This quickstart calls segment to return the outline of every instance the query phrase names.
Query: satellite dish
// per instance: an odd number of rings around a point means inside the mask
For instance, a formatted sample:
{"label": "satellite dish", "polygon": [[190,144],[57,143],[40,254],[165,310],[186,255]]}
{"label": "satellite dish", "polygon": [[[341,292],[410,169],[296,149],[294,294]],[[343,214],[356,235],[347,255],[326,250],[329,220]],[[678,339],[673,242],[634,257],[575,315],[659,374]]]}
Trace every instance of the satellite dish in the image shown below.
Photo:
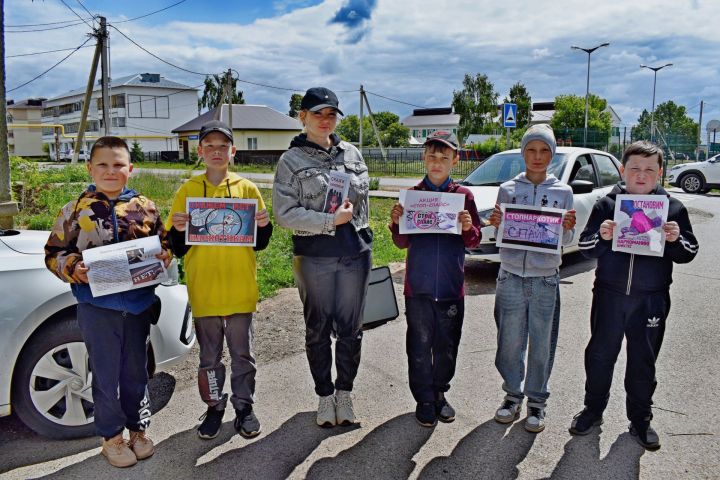
{"label": "satellite dish", "polygon": [[720,120],[710,120],[707,124],[705,129],[709,132],[713,131],[720,130]]}

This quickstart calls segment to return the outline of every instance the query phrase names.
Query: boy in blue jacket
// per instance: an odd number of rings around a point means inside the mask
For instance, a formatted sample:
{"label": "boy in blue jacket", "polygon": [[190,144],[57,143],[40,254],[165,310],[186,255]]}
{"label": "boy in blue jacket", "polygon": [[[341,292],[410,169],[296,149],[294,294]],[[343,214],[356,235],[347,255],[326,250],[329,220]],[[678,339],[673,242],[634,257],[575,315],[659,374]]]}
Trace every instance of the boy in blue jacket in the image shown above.
{"label": "boy in blue jacket", "polygon": [[[495,364],[504,381],[502,387],[506,394],[494,417],[498,423],[511,423],[519,417],[523,399],[528,396],[527,414],[524,426],[527,431],[537,433],[544,430],[546,401],[549,396],[548,383],[553,364],[558,335],[560,302],[559,291],[559,268],[562,256],[557,254],[506,248],[500,248],[501,263],[497,281],[494,313],[498,331],[497,337],[498,345]],[[575,215],[572,189],[547,171],[556,151],[556,141],[552,130],[548,125],[540,124],[529,128],[522,138],[521,151],[525,162],[526,170],[500,186],[496,206],[488,222],[497,228],[501,222],[500,203],[536,206],[552,205],[566,210],[563,220],[563,244],[570,243],[574,235]],[[527,371],[525,364],[527,350]]]}
{"label": "boy in blue jacket", "polygon": [[450,172],[459,159],[457,138],[451,133],[437,130],[426,140],[423,158],[428,175],[412,190],[465,194],[464,209],[459,212],[458,220],[462,228],[462,235],[428,233],[408,235],[399,233],[399,223],[404,208],[398,203],[392,208],[390,229],[395,246],[407,249],[405,285],[406,318],[408,325],[406,340],[410,389],[417,403],[415,415],[419,424],[428,427],[436,426],[437,420],[448,423],[455,420],[455,409],[444,399],[454,375],[464,313],[464,261],[465,249],[477,246],[481,238],[480,230],[481,224],[472,193],[466,188],[455,183],[450,177]]}

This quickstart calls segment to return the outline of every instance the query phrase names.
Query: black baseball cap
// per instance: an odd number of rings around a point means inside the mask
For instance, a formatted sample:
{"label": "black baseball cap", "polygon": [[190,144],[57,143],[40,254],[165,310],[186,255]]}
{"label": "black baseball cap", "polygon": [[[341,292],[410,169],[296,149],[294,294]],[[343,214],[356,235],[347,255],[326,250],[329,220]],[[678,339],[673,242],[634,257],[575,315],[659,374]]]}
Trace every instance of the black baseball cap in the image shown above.
{"label": "black baseball cap", "polygon": [[458,141],[456,136],[451,132],[443,130],[437,130],[426,138],[424,145],[426,145],[432,142],[438,142],[443,144],[453,149],[454,150],[458,150]]}
{"label": "black baseball cap", "polygon": [[339,102],[335,93],[328,89],[323,87],[314,87],[307,90],[301,102],[301,109],[315,112],[323,109],[324,108],[334,108],[339,114],[343,115],[343,112],[339,108]]}
{"label": "black baseball cap", "polygon": [[213,132],[218,132],[223,134],[230,140],[231,144],[234,142],[233,135],[231,130],[229,126],[225,123],[221,121],[217,120],[213,120],[208,122],[200,129],[199,136],[199,140],[200,142],[209,134]]}

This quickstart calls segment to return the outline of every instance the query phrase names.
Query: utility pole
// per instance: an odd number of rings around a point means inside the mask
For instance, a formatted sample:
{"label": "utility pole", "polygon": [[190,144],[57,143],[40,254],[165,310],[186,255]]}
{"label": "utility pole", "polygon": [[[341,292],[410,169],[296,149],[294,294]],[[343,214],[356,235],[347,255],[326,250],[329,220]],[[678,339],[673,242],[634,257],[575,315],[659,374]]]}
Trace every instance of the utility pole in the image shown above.
{"label": "utility pole", "polygon": [[695,160],[699,162],[700,144],[701,146],[702,137],[701,133],[702,127],[702,122],[704,102],[701,99],[700,106],[699,116],[698,129],[698,146],[696,150]]}
{"label": "utility pole", "polygon": [[81,113],[81,117],[75,143],[73,156],[71,162],[78,163],[79,157],[87,122],[87,117],[96,76],[98,64],[103,50],[103,42],[98,29],[91,34],[95,36],[97,41],[88,79]]}
{"label": "utility pole", "polygon": [[[233,103],[234,89],[232,83],[232,71],[229,67],[225,77],[226,91],[228,103],[229,115],[228,113],[230,131],[233,136],[233,144],[234,142],[233,115]],[[230,160],[230,165],[235,165],[235,157],[233,156]]]}
{"label": "utility pole", "polygon": [[104,135],[110,135],[111,131],[110,104],[109,95],[109,82],[108,73],[109,69],[108,54],[109,46],[107,41],[108,35],[106,17],[99,16],[100,26],[96,36],[98,43],[102,43],[101,58],[101,80],[103,113]]}
{"label": "utility pole", "polygon": [[17,203],[12,201],[11,190],[10,168],[7,135],[8,131],[6,122],[7,118],[6,104],[5,65],[4,17],[4,0],[0,0],[0,118],[0,229],[11,229],[13,226],[13,218],[19,211]]}
{"label": "utility pole", "polygon": [[372,112],[370,105],[364,90],[362,90],[362,95],[368,110],[369,115],[373,129],[378,140],[378,142],[381,152],[384,161],[387,161],[387,158],[385,150],[382,144],[382,141],[380,133],[376,125]]}
{"label": "utility pole", "polygon": [[359,113],[360,111],[359,122],[359,149],[362,155],[363,141],[363,119],[364,111],[363,113],[364,92],[363,85],[360,85],[360,108]]}

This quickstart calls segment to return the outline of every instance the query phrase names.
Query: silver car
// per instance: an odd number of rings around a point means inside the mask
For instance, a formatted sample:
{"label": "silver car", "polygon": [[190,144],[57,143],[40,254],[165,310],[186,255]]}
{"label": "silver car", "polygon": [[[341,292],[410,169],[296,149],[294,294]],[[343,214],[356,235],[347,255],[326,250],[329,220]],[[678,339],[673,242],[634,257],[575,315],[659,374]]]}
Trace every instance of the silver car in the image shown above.
{"label": "silver car", "polygon": [[[579,236],[586,224],[593,206],[596,201],[609,193],[614,185],[621,180],[620,164],[616,158],[609,153],[592,149],[576,147],[558,147],[547,172],[554,175],[561,181],[571,186],[574,194],[574,207],[577,213],[576,233],[571,243],[562,248],[564,253],[577,251]],[[524,160],[519,149],[515,149],[492,155],[472,172],[460,183],[467,186],[472,191],[479,215],[485,222],[489,218],[496,202],[499,186],[525,170]],[[467,249],[466,258],[499,263],[499,254],[496,245],[496,229],[490,225],[482,228],[482,241],[476,249]]]}
{"label": "silver car", "polygon": [[[91,391],[92,374],[87,353],[76,319],[76,302],[67,283],[62,282],[47,270],[44,263],[44,246],[50,232],[0,230],[0,332],[0,416],[5,416],[14,411],[25,424],[38,433],[53,438],[73,438],[93,435],[94,406]],[[177,268],[170,268],[171,280],[155,289],[161,303],[161,311],[158,323],[152,326],[150,334],[148,370],[151,375],[157,370],[163,370],[183,360],[195,342],[195,337],[186,287],[177,283]]]}

